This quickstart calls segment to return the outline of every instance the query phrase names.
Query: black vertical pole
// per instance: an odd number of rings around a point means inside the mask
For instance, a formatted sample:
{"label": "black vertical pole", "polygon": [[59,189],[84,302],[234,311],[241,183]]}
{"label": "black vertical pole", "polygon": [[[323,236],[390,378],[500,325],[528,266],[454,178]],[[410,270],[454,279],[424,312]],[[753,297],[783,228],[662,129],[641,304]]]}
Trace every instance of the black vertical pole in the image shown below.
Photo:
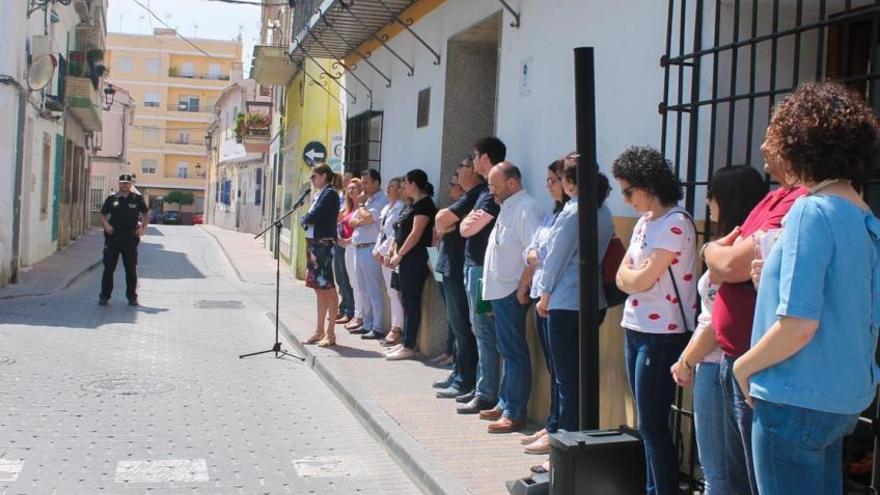
{"label": "black vertical pole", "polygon": [[597,291],[599,278],[597,219],[597,178],[598,169],[596,144],[595,89],[594,50],[591,46],[574,49],[576,124],[576,146],[580,156],[577,174],[578,188],[578,205],[579,275],[579,363],[580,391],[579,424],[581,430],[599,429],[599,353],[598,316],[598,295]]}

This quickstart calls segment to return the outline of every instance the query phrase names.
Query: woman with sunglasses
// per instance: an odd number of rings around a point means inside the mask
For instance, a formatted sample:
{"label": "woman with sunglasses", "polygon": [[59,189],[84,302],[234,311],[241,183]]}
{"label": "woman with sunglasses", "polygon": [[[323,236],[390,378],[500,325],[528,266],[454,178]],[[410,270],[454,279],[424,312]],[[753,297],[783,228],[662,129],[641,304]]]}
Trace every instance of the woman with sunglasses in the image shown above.
{"label": "woman with sunglasses", "polygon": [[391,286],[392,269],[384,263],[384,258],[389,252],[394,239],[394,227],[404,206],[404,202],[401,196],[401,178],[395,177],[390,180],[386,187],[386,195],[388,199],[388,203],[383,209],[380,216],[380,235],[379,240],[376,244],[373,253],[375,260],[381,265],[391,310],[391,329],[382,342],[399,343],[403,324],[403,309],[401,304],[399,292]]}
{"label": "woman with sunglasses", "polygon": [[[696,328],[687,346],[671,369],[673,377],[680,386],[693,385],[693,404],[696,438],[704,481],[704,494],[709,495],[731,495],[738,492],[728,479],[725,463],[727,441],[724,428],[725,415],[720,367],[723,354],[711,324],[713,307],[719,285],[712,281],[708,269],[700,278],[697,285],[701,301],[701,310]],[[768,187],[760,173],[750,165],[727,166],[715,172],[709,185],[707,200],[714,232],[724,234],[743,224],[751,211],[767,193]],[[739,442],[735,437],[731,442]]]}
{"label": "woman with sunglasses", "polygon": [[[337,237],[336,221],[339,209],[339,203],[337,194],[333,187],[335,175],[331,168],[325,164],[313,168],[310,177],[313,191],[317,191],[310,209],[303,217],[301,224],[306,229],[307,255],[307,269],[306,286],[315,290],[317,298],[317,326],[314,334],[306,340],[306,344],[317,344],[323,347],[335,345],[335,316],[338,300],[333,274],[333,250]],[[325,319],[327,323],[326,331],[324,325]]]}
{"label": "woman with sunglasses", "polygon": [[629,295],[626,301],[621,325],[626,331],[625,357],[628,377],[637,409],[638,428],[643,438],[647,470],[647,495],[678,494],[678,460],[669,430],[668,417],[675,393],[675,383],[668,371],[688,341],[686,331],[693,328],[693,317],[696,304],[695,253],[695,228],[689,214],[676,203],[683,197],[682,188],[669,163],[658,151],[650,148],[632,147],[623,152],[614,162],[612,170],[626,201],[641,215],[635,226],[629,247],[618,271],[616,280],[618,287]]}
{"label": "woman with sunglasses", "polygon": [[356,249],[352,241],[354,230],[350,223],[357,213],[362,193],[361,181],[357,178],[351,178],[344,192],[344,208],[339,214],[339,244],[345,248],[345,264],[354,296],[355,312],[354,318],[342,327],[351,333],[367,333],[362,330],[363,321],[362,317],[363,307],[362,293],[357,283],[356,269],[355,265]]}

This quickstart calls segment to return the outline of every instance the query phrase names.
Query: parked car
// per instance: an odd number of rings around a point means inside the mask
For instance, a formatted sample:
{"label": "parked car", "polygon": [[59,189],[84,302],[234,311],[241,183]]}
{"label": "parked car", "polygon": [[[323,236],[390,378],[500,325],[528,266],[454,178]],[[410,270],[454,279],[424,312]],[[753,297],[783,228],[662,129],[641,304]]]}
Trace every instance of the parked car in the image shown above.
{"label": "parked car", "polygon": [[196,213],[192,215],[191,220],[191,224],[194,225],[199,224],[203,224],[204,222],[203,214],[201,213]]}
{"label": "parked car", "polygon": [[165,213],[164,219],[163,223],[167,224],[171,224],[180,225],[180,219],[179,212],[175,211],[170,211]]}
{"label": "parked car", "polygon": [[163,220],[161,211],[150,211],[149,223],[152,224],[158,224],[162,223],[162,219]]}

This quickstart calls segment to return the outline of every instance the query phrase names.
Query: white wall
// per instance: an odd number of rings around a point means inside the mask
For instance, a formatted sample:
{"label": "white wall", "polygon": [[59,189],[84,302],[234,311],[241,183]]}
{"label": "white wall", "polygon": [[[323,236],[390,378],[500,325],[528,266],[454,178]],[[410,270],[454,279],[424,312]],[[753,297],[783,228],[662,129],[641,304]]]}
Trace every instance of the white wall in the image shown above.
{"label": "white wall", "polygon": [[[606,174],[615,156],[632,144],[660,146],[660,122],[657,106],[662,96],[663,73],[658,61],[664,52],[666,3],[631,0],[608,2],[597,0],[522,0],[519,4],[522,22],[520,29],[509,27],[514,18],[505,11],[502,23],[498,81],[497,134],[508,145],[508,158],[523,169],[526,187],[541,201],[548,199],[544,189],[544,172],[547,164],[575,148],[575,129],[573,49],[579,46],[595,46],[596,52],[598,159]],[[382,48],[369,60],[392,76],[392,88],[386,89],[383,80],[364,63],[358,64],[357,74],[373,88],[373,109],[384,111],[382,166],[384,176],[400,175],[409,169],[419,167],[427,171],[435,185],[439,185],[444,85],[447,59],[443,57],[439,66],[434,66],[432,55],[405,31],[392,39],[389,45],[415,66],[415,76],[406,77],[407,68]],[[447,39],[500,11],[500,4],[492,0],[476,0],[469,2],[447,2],[417,22],[412,28],[443,55]],[[431,86],[431,108],[429,127],[417,130],[415,125],[418,90]],[[362,87],[350,79],[348,86],[359,100],[349,108],[349,117],[368,109],[368,100]],[[530,96],[519,96],[521,63],[528,58],[532,59]],[[616,215],[631,215],[631,210],[623,205],[619,194],[612,194],[610,203]]]}

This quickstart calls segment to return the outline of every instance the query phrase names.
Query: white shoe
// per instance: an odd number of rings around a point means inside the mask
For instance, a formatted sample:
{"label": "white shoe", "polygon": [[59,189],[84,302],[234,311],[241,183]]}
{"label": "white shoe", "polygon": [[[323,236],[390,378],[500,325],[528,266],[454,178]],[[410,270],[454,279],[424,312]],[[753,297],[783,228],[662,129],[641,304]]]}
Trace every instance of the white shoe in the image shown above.
{"label": "white shoe", "polygon": [[412,359],[417,357],[418,353],[414,350],[404,347],[401,348],[401,349],[393,353],[386,356],[386,360],[392,361]]}
{"label": "white shoe", "polygon": [[386,356],[396,353],[398,351],[403,348],[403,344],[396,344],[395,346],[389,347],[382,353]]}

